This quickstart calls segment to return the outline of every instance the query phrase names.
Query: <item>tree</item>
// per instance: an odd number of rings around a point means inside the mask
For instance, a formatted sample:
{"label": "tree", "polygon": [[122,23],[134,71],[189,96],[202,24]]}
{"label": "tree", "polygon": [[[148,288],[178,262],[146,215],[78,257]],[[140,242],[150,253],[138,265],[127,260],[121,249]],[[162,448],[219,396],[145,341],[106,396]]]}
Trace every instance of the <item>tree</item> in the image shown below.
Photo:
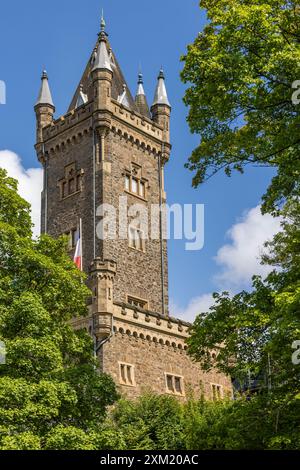
{"label": "tree", "polygon": [[[90,294],[84,282],[84,276],[76,267],[66,252],[66,240],[62,238],[57,240],[45,235],[34,242],[31,237],[30,207],[17,193],[17,183],[0,168],[0,338],[6,345],[6,363],[0,366],[0,449],[33,449],[54,448],[56,441],[58,448],[71,448],[76,439],[79,447],[95,448],[101,440],[99,424],[104,419],[107,406],[113,404],[117,397],[115,386],[111,378],[105,375],[98,375],[94,358],[92,341],[86,331],[74,331],[71,324],[72,317],[87,315],[86,299]],[[99,431],[94,435],[96,425]]]}
{"label": "tree", "polygon": [[[101,434],[105,440],[105,449],[156,450],[212,450],[297,449],[300,445],[300,427],[299,422],[300,400],[292,400],[282,408],[278,401],[270,400],[269,396],[261,395],[255,396],[249,401],[245,396],[235,400],[226,399],[215,401],[208,401],[203,398],[199,400],[189,399],[185,402],[179,402],[175,397],[146,394],[133,401],[126,399],[120,400],[108,415],[102,428]],[[76,442],[78,449],[82,442],[79,438]],[[54,442],[51,435],[50,445]]]}
{"label": "tree", "polygon": [[[262,261],[275,269],[265,280],[255,275],[251,292],[243,291],[231,298],[228,293],[214,294],[215,304],[208,312],[200,313],[192,327],[188,353],[207,371],[214,367],[234,377],[249,394],[254,380],[259,394],[248,399],[238,399],[235,403],[222,408],[194,407],[194,425],[189,437],[201,446],[220,448],[221,440],[226,448],[300,448],[300,394],[300,368],[292,359],[293,347],[300,338],[300,209],[299,106],[293,96],[300,77],[300,32],[299,7],[295,1],[259,0],[249,1],[217,0],[210,2],[203,0],[199,4],[206,9],[209,23],[188,50],[182,75],[183,81],[189,84],[184,100],[190,108],[188,120],[192,132],[202,135],[200,143],[191,156],[186,166],[194,172],[193,186],[197,186],[221,170],[230,176],[234,170],[243,173],[248,165],[273,167],[276,173],[263,199],[262,211],[283,216],[282,229],[267,246],[269,252],[262,257]],[[210,355],[213,348],[219,350],[217,355]],[[215,423],[214,412],[218,417],[219,428]],[[214,436],[210,436],[210,429],[214,429]]]}
{"label": "tree", "polygon": [[[264,399],[260,402],[265,410],[273,416],[274,426],[278,431],[289,415],[292,424],[297,419],[295,438],[300,442],[299,420],[300,416],[300,369],[298,363],[292,360],[294,343],[300,340],[300,228],[299,219],[300,205],[298,200],[290,198],[282,212],[283,216],[282,231],[275,236],[273,241],[268,243],[269,252],[263,256],[263,262],[278,267],[264,280],[254,276],[252,292],[242,292],[231,298],[228,293],[215,294],[216,303],[208,312],[200,314],[196,319],[191,331],[191,336],[188,341],[190,355],[200,362],[205,370],[215,367],[237,379],[243,384],[248,384],[248,380],[254,378],[258,383],[258,388]],[[285,445],[294,442],[290,434],[279,437],[275,433],[272,446],[279,446],[281,441]],[[218,345],[219,347],[217,356],[213,358],[209,352]],[[287,414],[292,409],[296,414],[293,419],[291,414]]]}
{"label": "tree", "polygon": [[124,399],[120,400],[115,408],[110,415],[108,423],[112,430],[118,430],[127,449],[134,450],[153,450],[184,449],[183,420],[183,409],[179,402],[174,397],[166,396],[161,396],[147,393],[134,401]]}
{"label": "tree", "polygon": [[200,144],[192,153],[187,166],[194,173],[193,184],[194,188],[221,170],[230,176],[233,171],[243,172],[248,165],[265,166],[276,169],[276,174],[264,197],[263,211],[276,212],[288,196],[300,196],[300,144],[299,129],[300,124],[299,107],[292,100],[292,96],[295,91],[292,87],[293,83],[300,79],[300,33],[299,6],[297,2],[285,0],[201,0],[200,5],[206,9],[209,22],[204,30],[188,48],[188,53],[182,58],[185,64],[181,79],[189,85],[184,98],[185,104],[190,107],[188,121],[191,131],[201,135]]}
{"label": "tree", "polygon": [[[270,357],[272,362],[272,387],[281,389],[292,394],[298,393],[300,386],[300,371],[292,361],[292,345],[294,341],[299,340],[300,324],[300,228],[299,219],[300,209],[298,201],[293,200],[288,202],[283,212],[282,231],[275,235],[274,240],[265,244],[269,249],[268,253],[263,256],[263,262],[278,267],[264,280],[256,276],[253,280],[253,291],[249,293],[244,291],[231,298],[228,293],[214,295],[216,302],[209,312],[200,314],[195,321],[189,341],[189,352],[193,357],[201,362],[204,368],[208,370],[215,366],[226,373],[244,380],[249,371],[255,376],[268,369]],[[212,358],[210,351],[216,344],[221,345],[216,359]]]}
{"label": "tree", "polygon": [[300,441],[299,415],[300,411],[300,400],[295,400],[285,404],[284,410],[279,410],[283,413],[278,414],[279,403],[263,395],[254,396],[249,400],[243,397],[234,401],[226,400],[211,402],[202,400],[188,402],[184,407],[184,426],[185,448],[189,450],[255,450],[278,449],[299,449]]}

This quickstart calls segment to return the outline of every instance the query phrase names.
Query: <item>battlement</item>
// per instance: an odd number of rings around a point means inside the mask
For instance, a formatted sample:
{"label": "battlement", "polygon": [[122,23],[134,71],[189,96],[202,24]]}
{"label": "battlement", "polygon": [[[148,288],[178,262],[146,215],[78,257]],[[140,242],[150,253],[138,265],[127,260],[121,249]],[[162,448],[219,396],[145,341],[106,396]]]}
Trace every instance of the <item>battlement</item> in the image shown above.
{"label": "battlement", "polygon": [[[113,100],[112,115],[110,128],[112,132],[117,133],[121,135],[133,144],[140,146],[150,152],[156,154],[160,153],[163,140],[163,128],[150,120],[126,108]],[[84,135],[93,131],[93,103],[90,102],[83,105],[79,108],[68,113],[55,120],[50,124],[43,128],[43,141],[48,152],[60,151],[61,147],[74,143],[74,140],[80,138]],[[167,145],[167,150],[172,147]]]}
{"label": "battlement", "polygon": [[[178,349],[186,349],[183,344],[189,335],[189,329],[191,324],[183,320],[142,309],[122,302],[114,302],[113,307],[113,333],[126,333],[138,338],[137,331],[142,328],[145,332],[148,331],[148,335],[142,334],[139,338],[149,340],[170,346],[173,344],[169,344],[167,340],[161,340],[162,336],[166,336],[176,338],[181,345]],[[92,321],[92,314],[85,318],[75,318],[72,323],[76,329],[84,328],[91,333]],[[90,300],[89,310],[91,311],[92,298]],[[173,347],[178,347],[174,342]]]}
{"label": "battlement", "polygon": [[[158,313],[148,311],[119,302],[115,302],[111,334],[99,352],[99,357],[102,370],[112,375],[121,393],[133,398],[149,390],[159,393],[166,393],[184,400],[190,396],[199,397],[202,393],[208,398],[213,398],[215,384],[220,388],[221,395],[230,397],[233,393],[230,378],[213,370],[207,373],[203,372],[198,364],[193,362],[188,355],[186,341],[189,336],[189,329],[191,325],[187,322],[171,317],[166,317]],[[73,324],[76,329],[84,328],[92,335],[93,329],[93,320],[91,315],[85,318],[74,319]],[[175,377],[179,384],[179,388],[169,389],[169,378]],[[124,367],[130,369],[131,381],[124,382],[123,371]]]}
{"label": "battlement", "polygon": [[[144,237],[143,221],[135,217],[134,208],[151,214],[151,209],[166,201],[164,182],[164,166],[171,156],[170,125],[171,106],[168,98],[163,70],[159,72],[153,103],[149,108],[143,84],[143,77],[139,72],[137,93],[133,98],[104,31],[104,21],[101,21],[101,32],[76,89],[66,114],[54,120],[55,108],[50,89],[47,72],[43,71],[41,88],[35,110],[37,121],[36,153],[44,168],[44,184],[42,196],[42,231],[56,237],[64,234],[69,237],[70,256],[73,256],[80,235],[82,269],[87,273],[87,284],[91,291],[86,317],[76,317],[76,305],[72,324],[75,329],[85,329],[94,340],[95,352],[99,360],[100,370],[111,375],[121,392],[130,397],[136,397],[147,390],[158,393],[168,393],[184,399],[190,389],[198,397],[203,391],[208,398],[212,395],[212,384],[217,384],[225,391],[230,389],[230,382],[227,377],[214,371],[207,375],[188,355],[187,342],[191,324],[169,316],[167,240],[163,236],[165,220],[161,220],[158,237]],[[111,223],[113,231],[122,227],[123,234],[115,232],[113,236],[103,237],[103,225]],[[128,219],[124,228],[123,212],[120,208],[120,201],[125,202]]]}

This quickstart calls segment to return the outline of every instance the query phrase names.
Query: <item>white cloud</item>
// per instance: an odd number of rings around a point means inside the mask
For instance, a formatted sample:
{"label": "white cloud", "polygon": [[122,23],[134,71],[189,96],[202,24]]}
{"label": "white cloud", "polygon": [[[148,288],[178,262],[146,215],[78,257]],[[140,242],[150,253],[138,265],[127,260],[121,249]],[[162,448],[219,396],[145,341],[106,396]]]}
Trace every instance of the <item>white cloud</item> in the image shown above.
{"label": "white cloud", "polygon": [[[227,233],[230,242],[221,247],[214,259],[219,269],[213,279],[216,285],[216,291],[227,291],[232,295],[244,289],[251,289],[251,279],[253,275],[257,274],[265,277],[273,268],[259,264],[262,252],[266,250],[264,247],[264,243],[269,240],[281,229],[280,224],[280,218],[273,218],[270,214],[262,215],[260,209],[260,205],[246,212],[244,214],[240,221],[233,225]],[[191,299],[186,307],[182,308],[177,305],[175,301],[170,300],[170,315],[192,322],[199,313],[208,311],[210,307],[215,303],[212,294],[206,294]]]}
{"label": "white cloud", "polygon": [[188,322],[193,322],[197,315],[203,312],[207,312],[212,305],[214,305],[214,300],[211,294],[203,294],[203,295],[191,299],[191,300],[185,308],[179,307],[171,298],[170,303],[170,315],[173,317],[179,318]]}
{"label": "white cloud", "polygon": [[268,266],[260,265],[260,258],[263,251],[265,251],[264,242],[273,238],[274,234],[280,230],[280,218],[275,218],[268,214],[262,215],[260,209],[260,205],[248,211],[243,215],[242,220],[232,226],[226,235],[231,239],[229,243],[220,248],[215,259],[216,263],[221,267],[221,272],[215,276],[215,280],[221,289],[231,289],[237,291],[250,286],[252,276],[255,274],[265,276],[273,269]]}
{"label": "white cloud", "polygon": [[19,187],[18,192],[25,200],[31,204],[32,210],[32,220],[34,224],[34,228],[33,231],[35,236],[39,235],[40,231],[40,222],[41,200],[41,194],[43,182],[43,171],[39,168],[24,169],[20,157],[16,154],[8,150],[0,150],[0,167],[6,170],[9,176],[15,178],[19,183]]}

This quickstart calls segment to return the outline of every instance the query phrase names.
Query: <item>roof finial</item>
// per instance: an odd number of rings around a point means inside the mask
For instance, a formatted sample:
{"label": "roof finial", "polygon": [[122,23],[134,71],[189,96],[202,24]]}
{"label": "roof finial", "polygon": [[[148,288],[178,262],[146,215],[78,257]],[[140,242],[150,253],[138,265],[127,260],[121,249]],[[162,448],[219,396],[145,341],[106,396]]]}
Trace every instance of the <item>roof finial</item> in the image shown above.
{"label": "roof finial", "polygon": [[138,89],[137,87],[136,97],[139,96],[145,95],[145,93],[143,85],[143,75],[141,71],[141,68],[139,68],[138,81]]}
{"label": "roof finial", "polygon": [[165,76],[163,66],[161,65],[160,71],[159,73],[158,80],[161,79],[165,80]]}
{"label": "roof finial", "polygon": [[105,31],[106,24],[104,18],[103,10],[102,9],[101,24],[101,30],[99,34],[99,41],[96,54],[95,59],[93,66],[93,70],[102,69],[106,69],[112,72],[111,64],[109,54],[107,48],[107,34]]}
{"label": "roof finial", "polygon": [[142,87],[138,86],[138,90],[137,94],[139,94],[139,90],[142,88],[143,89],[143,82],[144,84],[143,78],[142,67],[141,62],[139,62],[138,73],[138,85],[140,85],[142,85]]}
{"label": "roof finial", "polygon": [[138,85],[143,85],[143,75],[141,69],[142,68],[139,68],[138,81]]}
{"label": "roof finial", "polygon": [[105,34],[106,23],[104,17],[104,10],[102,9],[101,21],[100,26],[101,24],[101,32],[104,32]]}

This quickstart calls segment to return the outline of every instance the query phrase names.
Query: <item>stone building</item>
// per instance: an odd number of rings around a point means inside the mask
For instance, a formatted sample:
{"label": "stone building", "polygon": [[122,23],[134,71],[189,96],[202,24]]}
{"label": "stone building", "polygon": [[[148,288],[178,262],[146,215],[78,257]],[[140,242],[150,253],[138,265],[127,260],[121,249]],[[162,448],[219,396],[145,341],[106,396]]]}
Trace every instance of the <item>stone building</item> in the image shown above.
{"label": "stone building", "polygon": [[[153,105],[149,108],[144,90],[142,74],[138,78],[138,86],[135,99],[131,94],[105,32],[105,23],[102,17],[99,38],[91,55],[67,113],[57,119],[46,72],[43,73],[40,94],[35,108],[37,123],[36,149],[38,158],[44,169],[44,187],[42,195],[42,231],[56,237],[67,233],[70,241],[70,256],[73,256],[81,225],[82,268],[88,275],[88,282],[92,292],[88,318],[73,321],[76,328],[86,328],[95,337],[95,350],[99,357],[102,370],[112,375],[120,390],[130,397],[135,397],[147,390],[185,397],[190,391],[198,396],[202,389],[207,397],[217,397],[232,391],[229,378],[215,372],[206,374],[187,356],[185,341],[188,335],[189,324],[168,315],[168,276],[167,243],[163,236],[164,220],[160,210],[156,229],[158,236],[147,238],[143,224],[130,212],[137,204],[151,214],[152,207],[159,207],[167,200],[164,188],[164,167],[170,156],[170,117],[171,109],[166,90],[164,72],[160,70]],[[111,225],[106,226],[107,212],[105,208],[112,207],[116,209],[116,223],[113,228],[123,227],[121,209],[124,205],[129,219],[129,230],[111,237]]]}

